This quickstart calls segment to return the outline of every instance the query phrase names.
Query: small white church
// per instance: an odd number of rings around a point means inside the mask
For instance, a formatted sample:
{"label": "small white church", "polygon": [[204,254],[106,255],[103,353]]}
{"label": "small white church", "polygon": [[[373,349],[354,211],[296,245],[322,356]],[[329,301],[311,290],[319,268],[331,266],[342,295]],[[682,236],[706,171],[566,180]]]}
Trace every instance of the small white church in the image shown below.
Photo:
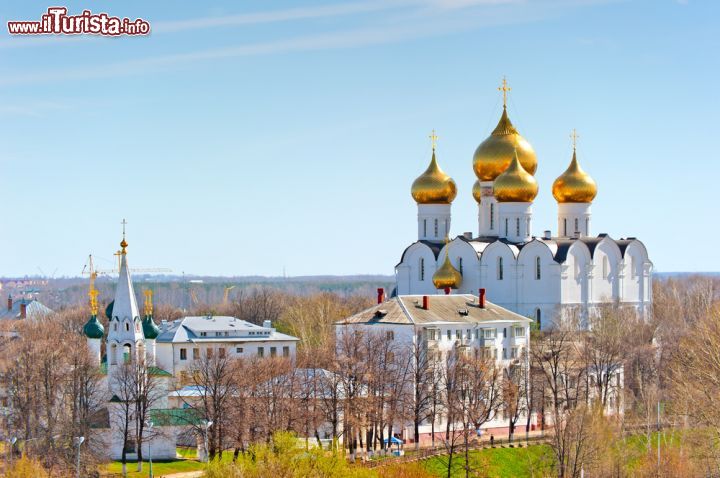
{"label": "small white church", "polygon": [[[521,136],[510,120],[507,111],[507,83],[503,79],[503,113],[495,129],[475,150],[472,166],[477,179],[472,192],[478,207],[478,234],[466,233],[448,241],[451,228],[451,207],[457,195],[456,183],[440,167],[436,157],[434,132],[432,138],[432,157],[428,169],[413,182],[410,194],[417,203],[418,232],[417,241],[406,247],[396,268],[396,295],[421,295],[445,293],[474,294],[481,288],[487,289],[488,298],[498,305],[535,320],[541,328],[547,328],[555,317],[576,314],[582,321],[599,306],[610,302],[634,307],[644,316],[652,302],[652,263],[642,242],[633,237],[611,238],[607,234],[591,235],[591,205],[597,194],[596,182],[579,166],[573,133],[573,154],[569,166],[552,184],[552,193],[558,205],[556,232],[544,231],[541,236],[533,233],[533,203],[540,189],[534,175],[538,165],[536,154],[530,143]],[[454,278],[450,280],[432,280],[435,275]],[[437,289],[436,283],[444,284],[443,289]]]}

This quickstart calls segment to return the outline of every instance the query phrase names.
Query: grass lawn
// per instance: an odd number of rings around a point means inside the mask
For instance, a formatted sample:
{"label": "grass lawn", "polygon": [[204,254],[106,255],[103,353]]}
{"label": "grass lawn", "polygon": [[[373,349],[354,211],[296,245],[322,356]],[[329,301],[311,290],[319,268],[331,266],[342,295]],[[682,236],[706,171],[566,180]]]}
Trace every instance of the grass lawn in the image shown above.
{"label": "grass lawn", "polygon": [[[153,462],[153,474],[157,476],[174,473],[187,472],[201,470],[204,468],[204,464],[194,460],[188,460],[180,459],[172,461]],[[149,466],[146,461],[143,465],[143,471],[140,473],[136,472],[137,462],[128,462],[127,467],[128,473],[128,477],[136,478],[149,476]],[[119,462],[113,462],[102,468],[101,473],[110,474],[122,474],[122,464]]]}
{"label": "grass lawn", "polygon": [[[543,444],[520,448],[496,448],[470,451],[469,458],[471,469],[482,472],[482,476],[497,478],[522,478],[531,476],[531,470],[535,470],[535,477],[541,471],[551,469],[553,462],[552,451],[548,445]],[[447,476],[448,455],[430,458],[422,463],[425,469],[434,475],[440,477]],[[453,458],[451,477],[465,477],[465,462],[462,454],[456,454]]]}

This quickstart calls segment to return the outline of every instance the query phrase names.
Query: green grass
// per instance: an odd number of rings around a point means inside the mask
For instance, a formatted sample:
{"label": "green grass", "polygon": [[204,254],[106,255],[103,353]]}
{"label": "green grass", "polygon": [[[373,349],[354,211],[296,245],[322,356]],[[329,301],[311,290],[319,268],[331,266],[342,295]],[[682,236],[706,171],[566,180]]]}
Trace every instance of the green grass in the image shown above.
{"label": "green grass", "polygon": [[[531,470],[535,470],[535,476],[538,476],[538,472],[550,469],[553,462],[552,451],[548,445],[543,444],[520,448],[495,448],[470,451],[469,460],[471,469],[480,472],[481,476],[486,476],[496,478],[523,478],[532,476]],[[448,455],[430,458],[422,463],[427,471],[438,477],[447,477]],[[465,460],[462,454],[456,454],[453,458],[451,477],[465,477]]]}
{"label": "green grass", "polygon": [[[194,460],[189,460],[181,459],[172,461],[153,462],[153,475],[159,476],[168,474],[195,471],[204,469],[204,464]],[[146,461],[143,465],[143,471],[139,473],[135,471],[137,466],[136,462],[127,462],[128,477],[137,478],[149,476],[149,465]],[[102,471],[107,474],[122,474],[122,464],[119,462],[113,462],[104,467]]]}

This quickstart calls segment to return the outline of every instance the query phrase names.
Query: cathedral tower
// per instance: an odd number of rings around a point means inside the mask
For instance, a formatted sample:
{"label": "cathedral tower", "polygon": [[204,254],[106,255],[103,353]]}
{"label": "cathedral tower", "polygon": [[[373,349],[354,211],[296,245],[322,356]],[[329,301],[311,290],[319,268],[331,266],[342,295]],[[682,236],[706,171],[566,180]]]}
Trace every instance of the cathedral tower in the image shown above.
{"label": "cathedral tower", "polygon": [[552,192],[554,197],[558,203],[558,237],[585,237],[590,235],[591,209],[591,204],[597,193],[597,187],[594,181],[586,172],[582,170],[577,160],[576,147],[577,135],[574,129],[571,136],[573,143],[573,153],[570,165],[553,183]]}
{"label": "cathedral tower", "polygon": [[440,169],[436,159],[436,137],[434,130],[430,136],[432,144],[432,156],[430,164],[424,173],[419,176],[412,184],[411,195],[418,205],[418,240],[424,240],[436,242],[442,242],[449,233],[451,225],[451,204],[457,194],[457,188],[453,179]]}
{"label": "cathedral tower", "polygon": [[499,236],[514,242],[526,242],[532,239],[532,203],[538,193],[538,183],[532,175],[525,170],[516,154],[507,169],[495,179],[493,189],[494,197],[498,204]]}
{"label": "cathedral tower", "polygon": [[503,110],[500,120],[490,136],[479,145],[474,154],[473,161],[473,169],[478,179],[473,188],[473,195],[479,206],[478,214],[479,236],[502,236],[502,225],[499,219],[498,204],[493,192],[495,179],[507,169],[516,154],[525,171],[533,175],[537,168],[537,159],[534,149],[527,140],[520,135],[510,120],[507,111],[507,93],[511,90],[504,77],[502,84],[498,89],[503,93]]}

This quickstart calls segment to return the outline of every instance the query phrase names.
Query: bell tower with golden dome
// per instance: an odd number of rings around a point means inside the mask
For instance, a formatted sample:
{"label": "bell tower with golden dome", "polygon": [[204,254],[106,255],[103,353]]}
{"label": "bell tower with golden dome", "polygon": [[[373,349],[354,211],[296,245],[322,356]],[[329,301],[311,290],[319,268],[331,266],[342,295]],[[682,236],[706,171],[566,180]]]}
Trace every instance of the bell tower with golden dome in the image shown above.
{"label": "bell tower with golden dome", "polygon": [[532,203],[538,194],[539,186],[533,175],[526,171],[522,165],[516,153],[508,168],[495,179],[493,189],[494,198],[498,203],[499,237],[507,239],[513,242],[529,242],[532,238]]}
{"label": "bell tower with golden dome", "polygon": [[500,120],[490,136],[477,147],[473,157],[473,167],[477,180],[473,188],[473,195],[479,206],[478,218],[479,230],[479,237],[502,236],[503,228],[498,211],[498,204],[494,194],[494,182],[508,168],[516,155],[522,167],[529,175],[534,175],[537,168],[537,159],[534,149],[527,140],[520,135],[510,120],[507,111],[507,95],[511,88],[507,85],[507,81],[504,77],[502,83],[498,89],[503,94],[503,110]]}
{"label": "bell tower with golden dome", "polygon": [[553,182],[552,193],[558,204],[558,237],[585,237],[590,236],[591,214],[591,204],[597,193],[597,187],[595,182],[580,166],[577,159],[576,147],[578,135],[574,129],[571,136],[573,147],[573,154],[569,167]]}
{"label": "bell tower with golden dome", "polygon": [[418,205],[418,240],[437,242],[442,242],[449,233],[451,225],[451,205],[457,194],[457,188],[454,180],[439,167],[436,157],[436,143],[438,138],[433,129],[430,136],[432,148],[432,157],[428,167],[413,183],[411,189],[411,195]]}

